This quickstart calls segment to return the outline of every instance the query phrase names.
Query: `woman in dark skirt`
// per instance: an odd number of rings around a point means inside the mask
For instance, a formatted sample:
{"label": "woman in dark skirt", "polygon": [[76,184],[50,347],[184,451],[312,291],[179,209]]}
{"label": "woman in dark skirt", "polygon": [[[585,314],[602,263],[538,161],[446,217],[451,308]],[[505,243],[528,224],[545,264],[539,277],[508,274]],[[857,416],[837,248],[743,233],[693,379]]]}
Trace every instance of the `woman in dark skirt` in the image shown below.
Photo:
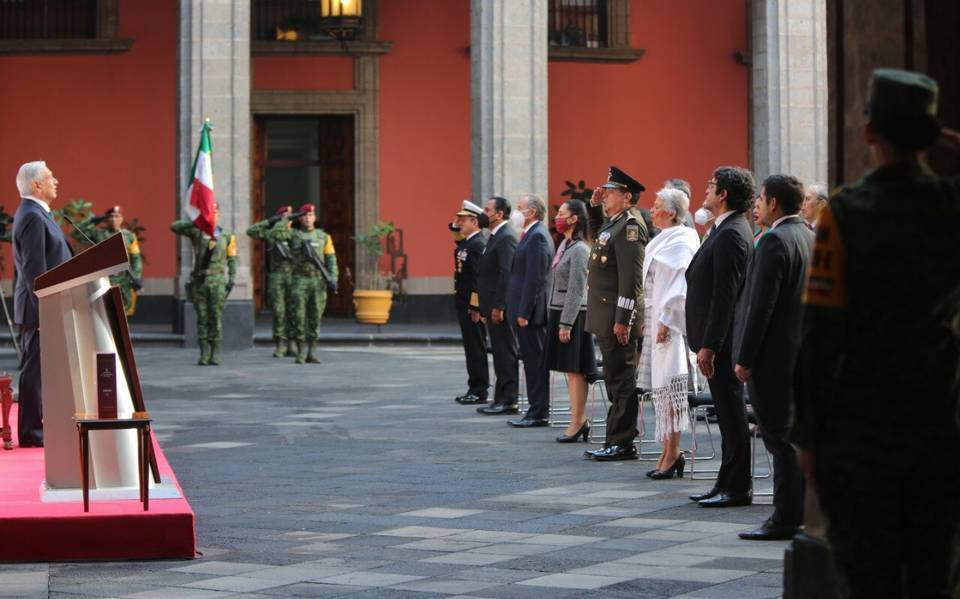
{"label": "woman in dark skirt", "polygon": [[558,442],[565,443],[588,440],[590,427],[585,412],[588,386],[587,377],[596,373],[593,335],[583,330],[587,303],[586,289],[589,252],[587,214],[584,202],[575,199],[565,202],[559,209],[555,221],[555,227],[564,237],[553,260],[553,284],[550,298],[547,337],[547,365],[550,370],[566,373],[567,382],[570,398],[571,421],[564,434],[557,438]]}

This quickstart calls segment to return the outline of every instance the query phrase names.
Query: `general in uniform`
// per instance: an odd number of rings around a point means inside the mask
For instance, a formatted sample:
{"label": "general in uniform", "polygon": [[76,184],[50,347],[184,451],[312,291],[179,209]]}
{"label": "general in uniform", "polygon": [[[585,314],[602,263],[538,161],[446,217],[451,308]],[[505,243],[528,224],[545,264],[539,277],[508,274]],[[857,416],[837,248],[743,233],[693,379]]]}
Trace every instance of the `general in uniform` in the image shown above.
{"label": "general in uniform", "polygon": [[234,286],[237,254],[236,235],[216,224],[219,212],[217,204],[214,213],[214,235],[208,235],[189,220],[177,220],[171,226],[172,232],[190,238],[193,249],[193,267],[187,289],[187,299],[194,305],[197,321],[197,334],[200,351],[199,365],[219,365],[219,357],[222,334],[222,313],[227,297]]}
{"label": "general in uniform", "polygon": [[338,264],[332,239],[328,233],[315,227],[316,215],[313,204],[304,204],[294,216],[298,218],[296,228],[287,228],[286,223],[282,221],[276,224],[273,229],[280,239],[288,241],[294,259],[293,268],[291,333],[295,336],[298,346],[295,362],[299,364],[321,362],[315,354],[316,344],[319,337],[322,316],[326,305],[328,289],[336,293],[338,276]]}
{"label": "general in uniform", "polygon": [[99,243],[119,233],[123,236],[129,259],[129,270],[109,276],[110,284],[119,287],[127,317],[131,316],[135,313],[136,301],[136,294],[142,287],[142,259],[137,234],[123,227],[124,218],[120,206],[113,206],[100,216],[93,216],[76,224],[70,236],[82,243],[87,243],[87,237],[95,243]]}
{"label": "general in uniform", "polygon": [[[267,243],[268,265],[268,299],[273,315],[272,331],[276,349],[273,356],[277,358],[286,356],[288,344],[288,317],[287,308],[290,303],[293,273],[293,257],[288,241],[282,239],[273,229],[284,217],[292,214],[292,206],[287,205],[279,207],[274,216],[256,223],[249,227],[245,233],[252,238]],[[288,228],[293,224],[288,218],[284,226]]]}
{"label": "general in uniform", "polygon": [[826,530],[839,576],[841,597],[960,597],[960,589],[947,581],[951,555],[956,556],[960,505],[960,469],[952,462],[960,453],[960,435],[956,421],[960,318],[960,235],[931,226],[931,222],[960,223],[960,180],[937,176],[923,161],[923,151],[935,143],[941,133],[936,114],[938,86],[932,79],[917,73],[883,68],[873,73],[868,92],[866,136],[877,167],[856,183],[837,191],[819,215],[814,252],[804,299],[806,305],[797,372],[796,419],[791,440],[799,446],[801,463],[808,480],[817,489],[826,521]]}
{"label": "general in uniform", "polygon": [[484,222],[488,222],[482,208],[469,201],[464,201],[461,209],[457,214],[457,231],[463,233],[461,240],[457,241],[454,256],[454,301],[464,349],[468,379],[468,389],[466,393],[455,398],[456,402],[463,404],[478,404],[487,402],[489,383],[489,367],[486,345],[486,329],[480,318],[477,285],[478,268],[486,245],[486,240],[481,230]]}
{"label": "general in uniform", "polygon": [[636,389],[638,350],[644,306],[642,282],[642,266],[649,233],[636,205],[644,186],[616,167],[611,167],[607,182],[594,192],[589,211],[591,233],[594,241],[588,264],[588,301],[585,329],[595,335],[602,355],[605,385],[611,405],[607,414],[605,446],[601,449],[585,452],[585,458],[601,461],[629,460],[639,458],[634,443],[638,413],[638,399]]}

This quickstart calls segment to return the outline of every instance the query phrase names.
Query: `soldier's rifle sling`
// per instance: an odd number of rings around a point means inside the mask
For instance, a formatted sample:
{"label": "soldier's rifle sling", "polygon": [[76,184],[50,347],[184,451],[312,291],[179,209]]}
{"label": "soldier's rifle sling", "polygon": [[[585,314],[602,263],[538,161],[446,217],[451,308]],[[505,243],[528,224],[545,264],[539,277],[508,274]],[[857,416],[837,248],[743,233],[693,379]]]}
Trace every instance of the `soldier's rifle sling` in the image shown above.
{"label": "soldier's rifle sling", "polygon": [[309,241],[305,241],[303,244],[303,249],[308,260],[312,264],[317,267],[325,281],[327,287],[336,292],[337,284],[330,273],[327,269]]}
{"label": "soldier's rifle sling", "polygon": [[[205,248],[201,245],[201,249],[205,249],[205,253],[202,257],[199,263],[192,274],[198,285],[202,285],[205,281],[206,273],[212,259],[213,249],[209,248],[209,242]],[[216,240],[215,236],[213,239]]]}

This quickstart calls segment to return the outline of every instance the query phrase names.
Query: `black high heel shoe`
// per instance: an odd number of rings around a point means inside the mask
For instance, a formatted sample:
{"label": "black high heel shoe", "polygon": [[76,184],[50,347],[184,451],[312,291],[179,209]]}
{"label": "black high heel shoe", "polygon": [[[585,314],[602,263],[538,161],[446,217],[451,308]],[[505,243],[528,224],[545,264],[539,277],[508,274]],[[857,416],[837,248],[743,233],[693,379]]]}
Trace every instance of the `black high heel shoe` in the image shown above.
{"label": "black high heel shoe", "polygon": [[672,479],[675,474],[677,478],[682,478],[685,467],[685,456],[681,453],[676,459],[671,467],[662,471],[656,471],[649,475],[650,478],[658,480],[663,479]]}
{"label": "black high heel shoe", "polygon": [[573,443],[578,441],[581,436],[583,442],[589,442],[590,425],[588,420],[573,435],[562,435],[557,437],[556,440],[559,443]]}

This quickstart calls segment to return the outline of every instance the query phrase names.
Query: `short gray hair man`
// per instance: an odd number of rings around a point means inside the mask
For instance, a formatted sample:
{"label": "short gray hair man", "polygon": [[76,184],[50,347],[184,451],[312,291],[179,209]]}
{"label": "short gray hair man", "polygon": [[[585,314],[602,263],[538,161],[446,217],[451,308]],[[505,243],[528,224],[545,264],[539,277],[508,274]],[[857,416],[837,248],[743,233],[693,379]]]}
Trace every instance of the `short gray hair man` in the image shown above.
{"label": "short gray hair man", "polygon": [[535,211],[535,220],[543,221],[546,218],[547,208],[545,200],[537,194],[524,194],[519,197],[517,205],[519,206],[520,202],[525,202],[528,209]]}
{"label": "short gray hair man", "polygon": [[47,167],[45,161],[34,161],[23,164],[19,169],[16,178],[16,182],[19,193],[21,197],[29,196],[33,195],[33,183],[41,180]]}
{"label": "short gray hair man", "polygon": [[690,199],[683,190],[671,187],[665,187],[656,193],[656,197],[662,201],[666,211],[674,213],[673,222],[677,224],[684,223],[688,212]]}

